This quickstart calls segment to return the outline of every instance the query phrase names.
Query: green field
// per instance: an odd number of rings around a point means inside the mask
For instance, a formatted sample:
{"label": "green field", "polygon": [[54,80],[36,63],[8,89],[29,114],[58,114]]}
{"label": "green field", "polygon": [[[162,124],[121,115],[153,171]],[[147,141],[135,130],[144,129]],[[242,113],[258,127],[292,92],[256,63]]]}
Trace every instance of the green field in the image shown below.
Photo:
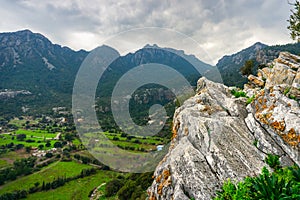
{"label": "green field", "polygon": [[155,136],[151,137],[141,137],[137,136],[128,140],[127,137],[121,137],[121,134],[119,134],[104,132],[105,136],[109,139],[110,139],[113,144],[118,145],[124,147],[131,147],[135,148],[134,152],[135,151],[140,148],[144,148],[147,151],[156,150],[156,146],[162,144],[166,143],[168,142],[163,140],[165,139],[158,137]]}
{"label": "green field", "polygon": [[38,122],[38,120],[31,120],[23,119],[21,120],[17,118],[11,120],[10,119],[9,124],[13,124],[20,128],[21,127],[27,122],[25,121],[29,121],[31,125],[32,124],[37,124]]}
{"label": "green field", "polygon": [[0,154],[0,168],[7,167],[13,164],[14,161],[18,159],[25,158],[29,157],[31,155],[29,154],[24,151],[19,151],[17,152],[13,151],[9,151],[9,152],[2,154]]}
{"label": "green field", "polygon": [[90,154],[89,151],[85,150],[81,151],[77,151],[76,153],[73,154],[79,154],[80,156],[84,156],[89,158],[94,159],[93,155]]}
{"label": "green field", "polygon": [[[31,137],[27,137],[24,141],[20,141],[16,139],[16,136],[11,135],[7,134],[3,134],[1,135],[0,136],[0,146],[2,145],[6,145],[12,143],[14,143],[14,145],[21,144],[23,144],[25,146],[37,147],[42,144],[44,145],[44,148],[42,149],[49,149],[53,148],[53,146],[56,141],[54,140],[50,140],[51,145],[50,147],[46,147],[45,145],[46,143],[47,142],[40,138]],[[27,139],[34,140],[34,142],[26,142]],[[12,138],[13,136],[14,138],[14,139]]]}
{"label": "green field", "polygon": [[[27,199],[32,200],[54,200],[52,199],[59,200],[89,200],[88,196],[90,192],[91,191],[95,188],[103,183],[109,182],[112,179],[117,176],[118,173],[110,171],[98,171],[97,174],[83,178],[68,182],[65,185],[54,190],[39,192],[32,194],[28,195]],[[115,198],[111,198],[109,199],[113,199]]]}
{"label": "green field", "polygon": [[[2,145],[6,145],[12,143],[14,143],[14,145],[21,144],[25,145],[23,146],[28,146],[37,147],[42,144],[44,145],[44,149],[49,149],[53,148],[53,144],[57,141],[52,139],[55,138],[57,134],[51,133],[46,132],[48,131],[40,130],[28,130],[20,129],[12,133],[6,134],[0,134],[0,146]],[[26,136],[26,138],[22,141],[17,140],[17,135],[20,134],[25,134]],[[45,147],[46,141],[50,141],[51,145],[50,147]],[[34,142],[26,142],[26,140],[34,140]]]}
{"label": "green field", "polygon": [[76,138],[72,141],[73,145],[78,146],[82,143],[81,142],[78,138]]}
{"label": "green field", "polygon": [[19,130],[15,131],[15,134],[27,134],[25,135],[29,138],[31,137],[43,139],[45,138],[48,139],[54,139],[56,137],[57,133],[50,133],[44,130],[33,130],[17,129]]}
{"label": "green field", "polygon": [[9,165],[8,161],[0,159],[0,169],[5,167],[9,166]]}
{"label": "green field", "polygon": [[8,182],[8,183],[0,187],[0,194],[6,193],[7,192],[11,192],[15,190],[20,190],[24,189],[28,190],[29,188],[34,186],[34,183],[39,182],[41,186],[43,181],[48,182],[53,181],[55,178],[60,177],[66,176],[67,177],[72,177],[80,174],[82,170],[83,169],[92,168],[91,166],[75,162],[76,161],[68,162],[63,162],[59,161],[54,163],[53,163],[48,166],[45,167],[39,171],[33,174],[16,179],[18,180]]}

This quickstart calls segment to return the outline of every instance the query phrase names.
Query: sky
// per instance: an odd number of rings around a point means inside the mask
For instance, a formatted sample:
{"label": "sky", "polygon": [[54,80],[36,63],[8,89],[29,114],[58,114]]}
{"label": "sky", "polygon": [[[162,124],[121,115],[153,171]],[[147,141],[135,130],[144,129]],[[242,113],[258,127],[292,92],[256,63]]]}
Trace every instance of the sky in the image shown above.
{"label": "sky", "polygon": [[47,1],[35,0],[0,0],[0,32],[11,32],[26,29],[43,34],[54,43],[69,47],[75,50],[83,49],[91,50],[103,44],[112,46],[122,53],[126,51],[134,51],[138,47],[142,47],[148,43],[156,43],[160,46],[182,49],[188,54],[194,54],[201,60],[214,65],[223,55],[230,55],[250,46],[257,42],[261,42],[270,45],[291,43],[288,28],[288,20],[292,6],[288,4],[288,0],[168,0],[163,1],[159,0],[154,1],[146,0],[56,0]]}

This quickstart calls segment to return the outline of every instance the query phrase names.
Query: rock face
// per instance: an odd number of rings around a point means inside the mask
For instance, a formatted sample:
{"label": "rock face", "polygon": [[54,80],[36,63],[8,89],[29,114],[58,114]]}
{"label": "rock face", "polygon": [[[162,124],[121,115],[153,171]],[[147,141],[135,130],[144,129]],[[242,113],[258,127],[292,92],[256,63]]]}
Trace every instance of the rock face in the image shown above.
{"label": "rock face", "polygon": [[[229,178],[238,181],[247,176],[254,176],[260,173],[262,167],[267,165],[264,161],[268,153],[279,155],[282,165],[300,164],[300,115],[299,100],[288,95],[294,87],[297,75],[299,78],[299,68],[295,71],[294,66],[298,65],[298,57],[287,53],[281,53],[279,59],[274,61],[273,68],[263,69],[259,72],[260,77],[253,77],[249,80],[259,80],[261,83],[249,83],[244,92],[255,96],[251,104],[247,105],[247,98],[234,98],[230,92],[230,88],[221,84],[215,83],[203,78],[198,81],[197,95],[187,100],[181,107],[176,110],[173,121],[173,139],[168,153],[157,167],[154,173],[154,182],[148,190],[149,200],[172,199],[177,200],[202,199],[212,199],[224,181]],[[281,76],[275,75],[278,71],[282,71]],[[288,92],[285,88],[291,88]],[[261,81],[265,82],[262,86]]]}

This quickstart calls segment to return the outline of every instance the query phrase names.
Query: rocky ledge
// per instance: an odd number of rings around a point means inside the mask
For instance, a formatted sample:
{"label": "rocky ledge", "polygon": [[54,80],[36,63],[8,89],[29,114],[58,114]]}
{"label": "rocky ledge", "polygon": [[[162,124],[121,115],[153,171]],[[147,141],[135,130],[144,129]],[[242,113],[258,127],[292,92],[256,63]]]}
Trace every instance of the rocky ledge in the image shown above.
{"label": "rocky ledge", "polygon": [[223,182],[229,178],[238,181],[247,176],[254,176],[259,174],[264,166],[268,167],[264,161],[268,154],[274,154],[278,155],[283,166],[295,164],[300,165],[300,131],[299,84],[300,70],[299,65],[300,57],[284,52],[268,67],[258,70],[258,76],[249,76],[250,83],[245,86],[244,92],[251,98],[241,97],[236,99],[231,92],[232,88],[202,78],[198,81],[197,94],[188,100],[176,110],[173,121],[173,136],[169,151],[157,167],[154,173],[154,182],[148,190],[149,200],[173,200],[210,199],[215,196],[216,192],[221,186]]}

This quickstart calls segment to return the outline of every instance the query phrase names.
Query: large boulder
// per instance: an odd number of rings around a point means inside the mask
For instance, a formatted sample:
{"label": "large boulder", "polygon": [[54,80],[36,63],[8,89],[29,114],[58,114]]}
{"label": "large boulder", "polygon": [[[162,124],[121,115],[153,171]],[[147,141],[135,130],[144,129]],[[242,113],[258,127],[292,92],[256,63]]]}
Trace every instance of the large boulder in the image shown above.
{"label": "large boulder", "polygon": [[295,69],[299,66],[295,60],[299,57],[283,53],[280,60],[275,61],[273,68],[263,69],[259,80],[265,79],[267,87],[261,88],[263,84],[254,84],[261,87],[248,87],[247,92],[256,96],[248,106],[245,98],[234,98],[230,92],[230,88],[218,83],[212,82],[202,77],[198,82],[197,94],[188,100],[176,110],[173,121],[173,137],[168,154],[164,158],[157,167],[154,173],[154,182],[148,190],[149,200],[175,199],[181,200],[198,199],[210,199],[214,197],[217,191],[228,178],[238,181],[245,177],[258,175],[264,166],[268,167],[264,161],[268,154],[274,154],[278,155],[283,166],[288,166],[294,164],[300,165],[300,109],[298,100],[287,95],[291,90],[298,74]]}

